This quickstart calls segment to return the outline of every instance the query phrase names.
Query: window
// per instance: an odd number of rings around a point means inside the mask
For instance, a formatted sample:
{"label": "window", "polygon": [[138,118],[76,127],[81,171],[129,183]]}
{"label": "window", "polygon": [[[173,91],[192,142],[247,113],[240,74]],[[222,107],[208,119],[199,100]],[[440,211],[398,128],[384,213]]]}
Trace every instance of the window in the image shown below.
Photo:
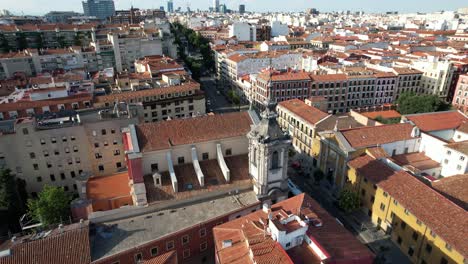
{"label": "window", "polygon": [[153,247],[155,248],[151,248],[150,253],[151,251],[151,256],[156,256],[158,253],[158,247]]}
{"label": "window", "polygon": [[201,228],[199,231],[199,236],[201,237],[205,237],[206,235],[206,228]]}
{"label": "window", "polygon": [[398,205],[398,201],[394,200],[393,201],[394,205]]}
{"label": "window", "polygon": [[190,249],[184,249],[183,254],[183,258],[185,259],[190,257]]}
{"label": "window", "polygon": [[400,246],[402,243],[402,238],[399,236],[398,235],[397,242]]}
{"label": "window", "polygon": [[447,258],[446,260],[444,257],[443,258],[442,256],[440,263],[441,264],[448,264]]}
{"label": "window", "polygon": [[383,192],[383,196],[386,197],[388,197],[388,193],[387,192]]}
{"label": "window", "polygon": [[447,152],[447,155],[451,155],[451,151],[449,149]]}
{"label": "window", "polygon": [[50,179],[51,181],[55,181],[55,175],[54,174],[50,174]]}
{"label": "window", "polygon": [[116,156],[120,155],[120,150],[114,150],[114,156]]}
{"label": "window", "polygon": [[102,171],[100,172],[104,171],[104,165],[99,165],[98,167],[99,171]]}
{"label": "window", "polygon": [[116,132],[116,130],[115,129],[111,129],[111,134],[115,134]]}
{"label": "window", "polygon": [[285,248],[289,248],[291,245],[291,244],[289,241],[288,244],[287,242],[285,246],[287,247]]}
{"label": "window", "polygon": [[46,164],[47,168],[51,168],[52,166],[53,165],[49,162],[46,162]]}
{"label": "window", "polygon": [[70,150],[67,146],[65,149],[65,153],[70,153]]}
{"label": "window", "polygon": [[184,162],[185,164],[184,157],[178,157],[178,164],[184,164]]}
{"label": "window", "polygon": [[52,137],[51,140],[52,143],[56,143],[56,138],[54,137]]}
{"label": "window", "polygon": [[271,169],[278,169],[279,167],[279,156],[278,151],[274,151],[272,155],[272,162]]}
{"label": "window", "polygon": [[200,245],[200,251],[205,251],[207,248],[207,242],[202,242]]}
{"label": "window", "polygon": [[71,178],[75,178],[76,176],[76,175],[75,171],[72,171],[70,172]]}
{"label": "window", "polygon": [[34,152],[30,152],[32,153],[29,153],[29,155],[31,159],[35,159],[36,157],[35,153]]}
{"label": "window", "polygon": [[434,233],[431,229],[430,235],[434,238],[436,237],[435,231]]}
{"label": "window", "polygon": [[425,250],[427,251],[425,252],[431,253],[432,251],[432,246],[430,244],[426,244]]}
{"label": "window", "polygon": [[457,170],[461,170],[462,166],[461,165],[457,165]]}
{"label": "window", "polygon": [[68,186],[64,186],[64,191],[68,192],[69,191],[69,187]]}
{"label": "window", "polygon": [[202,153],[202,160],[208,160],[209,158],[209,153]]}
{"label": "window", "polygon": [[75,159],[75,163],[80,164],[80,162],[81,162],[79,157],[76,157]]}
{"label": "window", "polygon": [[75,136],[70,136],[70,140],[73,141],[75,141],[76,137],[75,139]]}
{"label": "window", "polygon": [[465,157],[464,156],[460,156],[460,161],[464,161],[465,159]]}
{"label": "window", "polygon": [[394,212],[391,212],[390,217],[392,219],[394,219],[395,215]]}
{"label": "window", "polygon": [[41,145],[45,145],[46,143],[44,139],[40,139],[40,141]]}
{"label": "window", "polygon": [[36,178],[37,182],[42,182],[42,177],[39,176]]}
{"label": "window", "polygon": [[361,191],[361,195],[364,196],[366,192],[365,189],[362,189]]}
{"label": "window", "polygon": [[143,253],[138,253],[134,255],[135,262],[139,263],[138,262],[142,261],[142,257],[143,259],[142,254]]}
{"label": "window", "polygon": [[152,164],[151,165],[151,169],[153,172],[158,171],[158,164],[156,163]]}
{"label": "window", "polygon": [[232,149],[228,148],[230,149],[226,149],[225,154],[227,156],[231,156],[232,154]]}
{"label": "window", "polygon": [[61,154],[60,153],[58,150],[54,150],[54,154],[57,156]]}
{"label": "window", "polygon": [[77,146],[73,146],[73,150],[75,153],[78,152],[78,147]]}
{"label": "window", "polygon": [[106,133],[107,133],[105,129],[102,129],[101,132],[102,135],[106,135]]}
{"label": "window", "polygon": [[418,220],[415,222],[419,225],[422,225],[422,222],[419,220]]}
{"label": "window", "polygon": [[63,142],[67,142],[67,137],[65,136],[63,136],[62,139]]}
{"label": "window", "polygon": [[38,170],[39,168],[38,164],[33,164],[33,166],[34,170]]}
{"label": "window", "polygon": [[115,139],[113,142],[113,145],[117,145],[118,143],[117,139],[116,141]]}
{"label": "window", "polygon": [[174,241],[170,241],[166,242],[166,250],[172,250],[174,247]]}
{"label": "window", "polygon": [[413,240],[417,241],[416,240],[418,239],[418,235],[417,232],[414,231],[412,235]]}
{"label": "window", "polygon": [[63,173],[60,173],[60,176],[63,181],[66,177],[65,178],[65,173],[61,172]]}
{"label": "window", "polygon": [[95,142],[94,145],[95,148],[99,148],[99,143],[97,142]]}
{"label": "window", "polygon": [[103,156],[99,153],[95,153],[95,158],[97,159],[101,159],[102,157]]}
{"label": "window", "polygon": [[22,131],[24,135],[28,135],[29,133],[27,128],[23,128]]}
{"label": "window", "polygon": [[408,250],[408,255],[411,256],[414,254],[414,250],[413,247],[410,247]]}
{"label": "window", "polygon": [[121,168],[122,166],[121,162],[117,162],[116,164],[116,168]]}
{"label": "window", "polygon": [[181,239],[182,243],[182,245],[184,245],[188,243],[189,243],[189,236],[188,235],[184,235]]}
{"label": "window", "polygon": [[381,203],[380,208],[381,211],[384,211],[385,209],[385,204]]}
{"label": "window", "polygon": [[402,221],[401,226],[402,229],[404,230],[406,227],[406,223]]}
{"label": "window", "polygon": [[409,215],[409,210],[408,209],[404,209],[406,210],[404,211],[406,215]]}

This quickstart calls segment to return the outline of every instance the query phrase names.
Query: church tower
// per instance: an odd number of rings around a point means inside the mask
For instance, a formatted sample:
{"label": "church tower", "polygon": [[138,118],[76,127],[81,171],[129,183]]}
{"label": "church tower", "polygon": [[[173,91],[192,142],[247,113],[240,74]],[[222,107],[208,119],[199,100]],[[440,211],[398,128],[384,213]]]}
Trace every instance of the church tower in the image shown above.
{"label": "church tower", "polygon": [[274,203],[287,198],[288,191],[287,178],[288,158],[291,141],[290,137],[282,131],[277,121],[276,104],[270,101],[262,115],[261,121],[251,129],[247,136],[249,140],[249,173],[253,180],[254,185],[254,189],[259,199],[264,200],[270,199]]}

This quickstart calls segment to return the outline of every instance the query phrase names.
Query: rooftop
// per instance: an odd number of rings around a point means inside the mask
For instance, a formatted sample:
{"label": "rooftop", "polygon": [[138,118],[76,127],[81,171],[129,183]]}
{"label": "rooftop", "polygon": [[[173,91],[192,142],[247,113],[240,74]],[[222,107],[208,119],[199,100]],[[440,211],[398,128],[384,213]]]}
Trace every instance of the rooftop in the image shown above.
{"label": "rooftop", "polygon": [[47,263],[54,264],[82,264],[91,262],[88,224],[85,222],[65,226],[33,235],[29,235],[17,238],[14,242],[8,241],[0,245],[0,251],[10,249],[11,251],[10,256],[0,257],[0,264],[22,264],[26,263],[37,264]]}
{"label": "rooftop", "polygon": [[[271,206],[272,220],[268,220],[268,215],[265,211],[261,210],[223,224],[213,229],[217,253],[220,263],[291,263],[295,260],[300,259],[302,263],[320,263],[321,258],[305,242],[300,246],[295,247],[291,250],[285,251],[280,244],[269,235],[265,236],[265,232],[262,224],[271,221],[277,226],[281,225],[278,219],[294,215],[304,218],[308,216],[320,219],[321,226],[316,226],[310,222],[306,235],[318,245],[322,251],[327,253],[329,262],[338,262],[371,263],[374,255],[330,215],[315,200],[304,194],[300,194]],[[298,228],[296,221],[290,221],[282,231]],[[231,240],[232,246],[223,249],[223,242],[227,240]]]}
{"label": "rooftop", "polygon": [[443,178],[432,182],[432,187],[440,193],[458,205],[468,211],[468,174],[463,174],[461,175],[457,175]]}
{"label": "rooftop", "polygon": [[468,119],[461,113],[457,111],[447,111],[445,112],[436,112],[419,114],[409,115],[404,116],[409,120],[414,123],[421,131],[425,131],[427,132],[444,130],[455,129],[459,127],[463,122]]}
{"label": "rooftop", "polygon": [[463,142],[459,142],[451,143],[447,144],[446,147],[459,152],[465,155],[468,155],[468,141],[461,141]]}
{"label": "rooftop", "polygon": [[422,171],[431,169],[438,168],[440,167],[440,163],[436,161],[435,161],[428,157],[423,153],[419,152],[414,152],[416,153],[411,153],[396,155],[391,158],[399,165],[402,166],[410,166]]}
{"label": "rooftop", "polygon": [[142,152],[156,151],[171,148],[172,146],[183,145],[235,137],[244,136],[249,132],[252,121],[248,112],[241,112],[239,113],[234,113],[214,115],[209,115],[187,119],[181,119],[143,124],[136,126],[139,144]]}
{"label": "rooftop", "polygon": [[158,211],[153,213],[117,221],[108,222],[97,225],[97,231],[95,235],[91,236],[92,244],[92,259],[95,260],[111,256],[129,249],[140,246],[165,236],[194,226],[243,208],[250,205],[259,203],[253,190],[235,195],[227,196],[210,201],[202,202],[175,209]]}
{"label": "rooftop", "polygon": [[117,174],[108,176],[96,177],[89,178],[87,182],[87,199],[97,200],[115,198],[125,196],[129,196],[130,194],[129,179],[128,172],[125,172]]}
{"label": "rooftop", "polygon": [[400,123],[398,124],[394,124],[378,126],[371,126],[349,129],[339,130],[353,148],[358,148],[367,146],[371,146],[389,143],[399,141],[412,139],[414,137],[411,136],[413,128],[412,124],[404,123]]}
{"label": "rooftop", "polygon": [[291,112],[302,119],[310,124],[314,125],[325,118],[329,116],[329,115],[312,106],[307,105],[304,101],[297,99],[290,99],[292,100],[284,101],[279,103],[278,108],[283,108],[290,111]]}

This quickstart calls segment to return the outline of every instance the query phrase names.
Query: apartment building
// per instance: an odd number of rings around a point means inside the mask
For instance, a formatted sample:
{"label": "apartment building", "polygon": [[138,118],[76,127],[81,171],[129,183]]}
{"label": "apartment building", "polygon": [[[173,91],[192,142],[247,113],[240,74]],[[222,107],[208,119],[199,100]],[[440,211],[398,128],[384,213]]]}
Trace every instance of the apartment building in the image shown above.
{"label": "apartment building", "polygon": [[256,75],[251,75],[252,84],[250,101],[256,106],[262,109],[266,107],[266,103],[270,100],[277,102],[298,98],[303,100],[310,96],[311,79],[308,73],[300,71],[287,70],[281,71],[271,69],[267,69]]}
{"label": "apartment building", "polygon": [[394,94],[394,100],[397,100],[399,96],[403,93],[407,92],[420,93],[421,85],[421,81],[423,72],[415,69],[407,68],[395,68],[397,67],[393,68],[393,73],[397,74],[398,78],[398,86]]}
{"label": "apartment building", "polygon": [[452,62],[448,61],[443,61],[436,57],[429,56],[426,60],[413,61],[412,66],[414,69],[422,71],[423,73],[421,80],[421,88],[420,93],[436,95],[443,99],[447,99],[452,79],[455,69]]}
{"label": "apartment building", "polygon": [[0,158],[3,167],[11,169],[16,176],[26,181],[26,190],[33,195],[41,191],[44,185],[59,186],[70,192],[77,192],[76,177],[81,176],[86,177],[108,175],[126,168],[123,146],[120,129],[131,123],[138,123],[138,115],[142,112],[135,107],[128,108],[120,104],[119,108],[83,113],[79,114],[71,110],[63,110],[57,113],[48,113],[37,115],[33,118],[19,118],[15,120],[2,121],[2,134],[0,138]]}
{"label": "apartment building", "polygon": [[126,92],[119,92],[96,97],[94,101],[94,107],[98,109],[104,107],[112,107],[116,102],[137,103],[141,103],[143,106],[144,122],[153,122],[170,119],[184,118],[206,114],[205,97],[204,93],[200,88],[201,85],[192,80],[190,80],[179,85],[174,85],[163,87]]}
{"label": "apartment building", "polygon": [[[392,240],[413,263],[465,263],[468,256],[468,251],[464,231],[467,215],[466,211],[440,194],[436,191],[384,157],[375,155],[376,151],[366,151],[363,155],[355,158],[348,162],[349,169],[348,174],[348,186],[360,196],[362,210],[368,214],[374,224],[389,234]],[[427,208],[437,208],[437,210],[431,210],[429,214]]]}
{"label": "apartment building", "polygon": [[464,74],[466,75],[461,75],[459,76],[459,80],[457,84],[452,103],[452,105],[460,111],[461,111],[466,114],[468,111],[468,75]]}
{"label": "apartment building", "polygon": [[327,101],[328,111],[335,114],[338,113],[344,113],[348,111],[347,101],[348,95],[348,77],[344,74],[327,74],[323,75],[311,75],[312,81],[312,86],[310,96],[323,96]]}

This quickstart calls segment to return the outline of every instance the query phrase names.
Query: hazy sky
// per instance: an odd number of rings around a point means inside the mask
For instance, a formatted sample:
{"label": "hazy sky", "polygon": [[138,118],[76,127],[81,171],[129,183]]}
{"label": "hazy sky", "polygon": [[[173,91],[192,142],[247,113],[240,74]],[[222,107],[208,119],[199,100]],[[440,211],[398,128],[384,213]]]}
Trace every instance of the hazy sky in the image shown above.
{"label": "hazy sky", "polygon": [[[463,0],[314,0],[220,0],[221,3],[226,3],[228,8],[237,10],[239,4],[246,4],[246,9],[256,11],[301,11],[311,7],[317,8],[322,11],[361,10],[368,12],[382,12],[387,11],[414,12],[419,11],[424,12],[444,10],[455,10],[461,7],[468,6],[468,3]],[[0,9],[6,9],[18,14],[32,14],[36,15],[43,14],[51,10],[63,11],[67,10],[79,12],[83,12],[80,0],[0,0]],[[128,9],[132,4],[136,7],[143,8],[159,8],[159,6],[166,6],[166,1],[158,0],[115,0],[117,9]],[[212,0],[174,0],[174,7],[182,6],[184,10],[189,2],[192,10],[199,8],[205,10],[212,5]]]}

